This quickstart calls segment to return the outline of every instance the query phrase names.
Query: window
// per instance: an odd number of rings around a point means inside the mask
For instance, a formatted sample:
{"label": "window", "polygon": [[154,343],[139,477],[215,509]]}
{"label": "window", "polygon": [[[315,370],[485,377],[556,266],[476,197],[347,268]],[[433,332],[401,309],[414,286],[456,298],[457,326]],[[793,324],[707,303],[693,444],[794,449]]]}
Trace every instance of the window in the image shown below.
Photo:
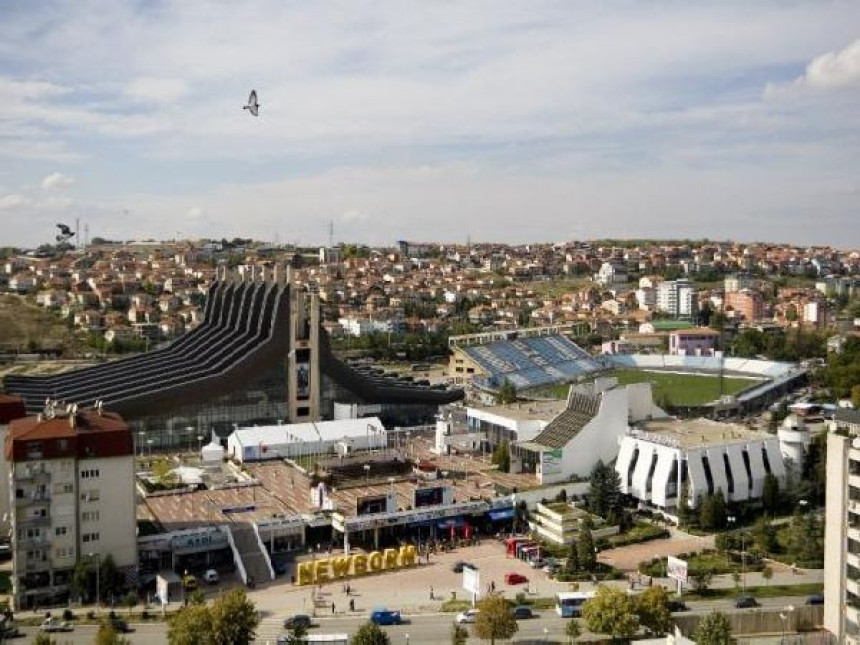
{"label": "window", "polygon": [[81,495],[81,500],[85,502],[90,502],[97,501],[101,498],[98,490],[91,490]]}
{"label": "window", "polygon": [[99,469],[86,469],[81,472],[81,478],[87,479],[88,478],[98,478],[100,474]]}
{"label": "window", "polygon": [[27,459],[41,459],[43,455],[42,454],[42,443],[38,441],[33,442],[28,442],[26,446]]}
{"label": "window", "polygon": [[54,485],[54,494],[64,494],[73,493],[73,485],[70,483],[58,483]]}
{"label": "window", "polygon": [[94,522],[100,519],[100,511],[86,511],[82,513],[82,522]]}
{"label": "window", "polygon": [[57,446],[58,450],[62,451],[66,451],[69,447],[69,443],[67,439],[60,439],[58,440],[57,441]]}
{"label": "window", "polygon": [[98,541],[100,536],[98,532],[91,533],[84,533],[82,537],[82,542],[86,543]]}
{"label": "window", "polygon": [[734,478],[733,474],[727,453],[723,453],[724,467],[728,483],[728,490],[730,497],[734,492]]}
{"label": "window", "polygon": [[68,527],[63,526],[59,526],[55,528],[55,535],[58,536],[63,536],[67,535],[68,529]]}

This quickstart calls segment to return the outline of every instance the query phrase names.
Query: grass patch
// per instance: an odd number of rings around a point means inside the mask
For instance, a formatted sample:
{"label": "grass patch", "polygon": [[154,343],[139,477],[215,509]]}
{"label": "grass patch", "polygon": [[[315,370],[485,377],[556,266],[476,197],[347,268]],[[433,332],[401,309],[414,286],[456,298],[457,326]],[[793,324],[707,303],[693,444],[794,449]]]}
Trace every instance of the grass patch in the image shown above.
{"label": "grass patch", "polygon": [[670,535],[669,531],[663,526],[646,523],[637,523],[630,529],[621,534],[610,536],[605,539],[610,548],[615,548],[644,542],[656,539],[668,538]]}
{"label": "grass patch", "polygon": [[823,592],[823,583],[803,583],[795,585],[775,585],[747,586],[745,592],[740,588],[731,588],[711,589],[700,592],[685,592],[682,596],[687,600],[706,600],[724,598],[734,598],[741,595],[749,595],[759,598],[790,596],[808,596]]}
{"label": "grass patch", "polygon": [[[656,401],[666,396],[673,406],[691,406],[707,404],[721,397],[719,377],[696,374],[684,374],[648,371],[633,369],[618,369],[605,375],[617,378],[620,385],[648,382],[652,383],[653,394]],[[724,394],[734,394],[759,382],[755,379],[731,377],[723,378]],[[541,395],[559,399],[566,398],[570,384],[559,384],[554,386],[540,389],[537,393]]]}
{"label": "grass patch", "polygon": [[443,602],[441,608],[442,612],[458,613],[471,608],[471,602],[467,600],[458,599],[456,600],[448,600]]}

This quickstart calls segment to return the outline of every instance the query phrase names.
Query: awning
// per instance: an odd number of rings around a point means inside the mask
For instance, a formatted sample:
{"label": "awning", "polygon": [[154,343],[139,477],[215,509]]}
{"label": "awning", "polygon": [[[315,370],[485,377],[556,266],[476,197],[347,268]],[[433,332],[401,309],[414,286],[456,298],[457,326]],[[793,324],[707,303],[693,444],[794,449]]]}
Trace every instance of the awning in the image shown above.
{"label": "awning", "polygon": [[489,516],[492,521],[498,521],[502,520],[511,519],[514,517],[514,508],[509,508],[507,509],[497,510],[489,512]]}
{"label": "awning", "polygon": [[449,518],[442,520],[437,523],[437,527],[440,529],[447,529],[453,526],[458,527],[464,525],[464,520],[460,517],[455,518]]}

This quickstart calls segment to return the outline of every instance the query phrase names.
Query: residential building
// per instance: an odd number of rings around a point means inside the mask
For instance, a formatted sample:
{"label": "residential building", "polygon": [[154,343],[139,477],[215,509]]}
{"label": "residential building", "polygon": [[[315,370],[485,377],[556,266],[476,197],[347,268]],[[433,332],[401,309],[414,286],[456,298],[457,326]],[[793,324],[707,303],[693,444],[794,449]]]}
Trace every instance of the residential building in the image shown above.
{"label": "residential building", "polygon": [[[541,538],[558,545],[569,546],[576,540],[581,530],[582,523],[590,514],[586,511],[566,502],[545,503],[538,503],[528,522],[530,529]],[[619,533],[619,526],[606,526],[604,519],[591,515],[594,528],[590,531],[594,539],[604,538]]]}
{"label": "residential building", "polygon": [[716,341],[719,337],[719,332],[713,330],[708,328],[692,328],[694,329],[677,330],[669,333],[669,354],[687,356],[710,356],[714,355]]}
{"label": "residential building", "polygon": [[638,499],[644,507],[656,510],[673,519],[677,517],[679,492],[686,485],[688,489],[689,506],[694,509],[703,497],[721,490],[728,502],[745,502],[758,499],[762,496],[765,478],[770,472],[782,482],[786,474],[778,438],[767,433],[752,431],[743,425],[722,423],[701,418],[692,420],[660,419],[639,422],[620,442],[616,470],[621,478],[621,491]]}
{"label": "residential building", "polygon": [[727,315],[733,312],[734,319],[741,319],[747,321],[753,321],[761,319],[764,314],[764,299],[762,295],[758,290],[745,288],[743,289],[729,292],[727,291],[725,296],[724,305]]}
{"label": "residential building", "polygon": [[824,627],[835,636],[837,642],[852,645],[860,645],[860,410],[840,409],[835,413],[828,436],[827,451],[827,475],[825,516],[824,617]]}
{"label": "residential building", "polygon": [[754,286],[754,278],[749,274],[742,273],[738,274],[733,274],[725,277],[724,282],[724,289],[726,294],[740,291],[744,289],[748,289]]}
{"label": "residential building", "polygon": [[600,284],[609,286],[613,285],[626,283],[628,279],[628,273],[625,265],[618,262],[604,262],[598,272],[594,277],[595,281]]}
{"label": "residential building", "polygon": [[44,414],[11,421],[5,443],[3,468],[8,479],[13,553],[12,586],[13,601],[17,608],[30,608],[50,603],[67,602],[72,598],[71,582],[76,563],[91,559],[96,565],[110,555],[120,571],[133,580],[137,566],[137,534],[133,442],[128,426],[120,416],[97,407],[79,411],[73,405],[63,409],[49,404]]}
{"label": "residential building", "polygon": [[686,278],[677,280],[661,282],[657,287],[656,308],[661,311],[675,317],[692,318],[697,310],[696,293],[692,282]]}

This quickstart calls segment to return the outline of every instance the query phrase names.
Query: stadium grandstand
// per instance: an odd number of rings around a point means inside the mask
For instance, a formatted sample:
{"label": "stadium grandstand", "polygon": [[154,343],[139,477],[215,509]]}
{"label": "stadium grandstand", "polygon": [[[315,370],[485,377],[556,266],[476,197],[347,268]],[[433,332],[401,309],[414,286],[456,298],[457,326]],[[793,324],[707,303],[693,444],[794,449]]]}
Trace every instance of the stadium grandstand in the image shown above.
{"label": "stadium grandstand", "polygon": [[318,296],[291,285],[288,271],[254,269],[233,273],[223,270],[209,288],[202,323],[165,348],[95,366],[48,376],[6,376],[5,391],[21,396],[29,414],[41,412],[48,399],[85,407],[100,403],[123,416],[134,431],[151,446],[192,444],[213,430],[222,438],[228,436],[235,425],[312,422],[333,417],[334,402],[356,404],[369,409],[385,423],[407,425],[432,422],[439,406],[460,399],[464,394],[459,389],[441,389],[370,371],[358,371],[338,359],[331,350],[325,330],[320,325]]}
{"label": "stadium grandstand", "polygon": [[575,381],[606,369],[602,365],[567,336],[573,329],[569,326],[552,326],[456,336],[449,339],[449,347],[452,351],[449,366],[449,375],[455,383],[468,379],[479,388],[493,391],[499,389],[507,379],[519,390]]}

